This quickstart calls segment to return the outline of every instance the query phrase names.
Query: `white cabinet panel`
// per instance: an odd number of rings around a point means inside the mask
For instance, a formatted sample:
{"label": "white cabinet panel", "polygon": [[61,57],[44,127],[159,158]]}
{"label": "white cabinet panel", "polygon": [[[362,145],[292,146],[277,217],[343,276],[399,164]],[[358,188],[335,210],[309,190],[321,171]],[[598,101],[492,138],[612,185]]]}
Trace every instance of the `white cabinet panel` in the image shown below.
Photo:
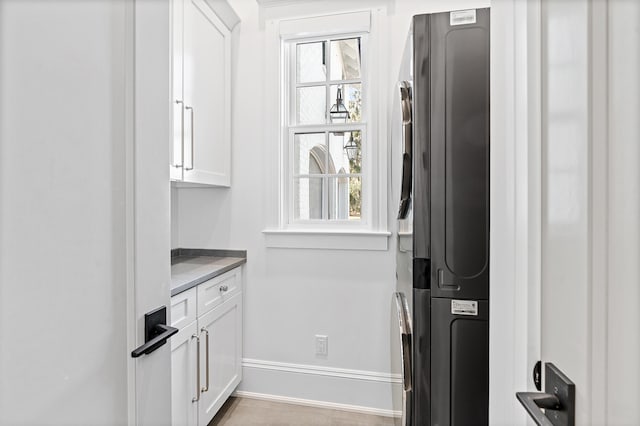
{"label": "white cabinet panel", "polygon": [[185,3],[185,27],[184,88],[186,111],[185,122],[191,138],[185,145],[185,159],[184,180],[189,182],[229,186],[230,178],[230,32],[207,5],[201,0],[192,0]]}
{"label": "white cabinet panel", "polygon": [[[238,293],[211,311],[199,318],[198,323],[201,333],[201,372],[203,380],[203,387],[207,385],[207,372],[209,373],[208,390],[202,393],[199,403],[199,425],[206,426],[240,382],[242,375],[241,365],[242,347],[242,294]],[[208,332],[209,342],[209,352],[207,355],[206,342]]]}
{"label": "white cabinet panel", "polygon": [[171,300],[171,326],[181,329],[188,324],[196,320],[197,314],[196,315],[197,303],[197,288],[195,287],[189,290],[172,297]]}
{"label": "white cabinet panel", "polygon": [[172,24],[171,28],[172,38],[172,105],[173,111],[172,132],[172,141],[170,153],[171,157],[170,172],[170,179],[179,181],[183,179],[184,155],[184,110],[183,87],[183,69],[184,47],[184,0],[172,0]]}
{"label": "white cabinet panel", "polygon": [[241,268],[237,268],[201,284],[197,287],[198,295],[198,316],[201,316],[237,293],[241,291],[242,282],[241,273]]}
{"label": "white cabinet panel", "polygon": [[199,392],[196,381],[197,373],[197,339],[196,337],[198,330],[196,321],[193,322],[180,330],[171,340],[171,351],[172,381],[171,387],[172,409],[172,420],[171,424],[174,426],[194,426],[197,424],[198,404],[192,400],[198,396]]}
{"label": "white cabinet panel", "polygon": [[171,179],[179,182],[220,186],[230,186],[231,143],[230,135],[231,117],[230,85],[231,81],[231,32],[204,0],[174,0],[172,33],[173,49],[173,106],[174,110],[173,127]]}

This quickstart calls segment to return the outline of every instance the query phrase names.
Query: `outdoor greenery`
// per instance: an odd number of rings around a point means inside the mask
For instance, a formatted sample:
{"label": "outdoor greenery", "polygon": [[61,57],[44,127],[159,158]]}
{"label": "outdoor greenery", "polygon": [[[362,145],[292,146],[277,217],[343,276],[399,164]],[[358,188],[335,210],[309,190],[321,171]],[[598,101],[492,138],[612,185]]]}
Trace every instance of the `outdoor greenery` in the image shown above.
{"label": "outdoor greenery", "polygon": [[[350,179],[349,182],[349,216],[355,218],[361,218],[361,212],[362,180],[361,179]],[[362,132],[358,131],[352,133],[354,141],[358,147],[357,154],[354,159],[350,159],[350,165],[351,173],[361,173],[362,155]],[[361,122],[361,90],[355,90],[353,99],[350,99],[348,103],[348,108],[350,116],[350,120],[354,122]]]}

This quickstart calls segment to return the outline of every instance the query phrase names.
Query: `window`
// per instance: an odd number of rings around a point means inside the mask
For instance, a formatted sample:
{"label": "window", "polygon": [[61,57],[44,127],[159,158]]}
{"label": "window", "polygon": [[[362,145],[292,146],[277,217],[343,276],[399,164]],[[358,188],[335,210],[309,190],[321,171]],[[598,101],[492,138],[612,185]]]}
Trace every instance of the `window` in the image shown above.
{"label": "window", "polygon": [[286,187],[289,203],[288,224],[316,224],[326,222],[346,224],[363,222],[363,211],[369,207],[367,200],[363,203],[363,186],[369,184],[363,177],[363,145],[366,145],[366,117],[363,113],[363,93],[366,88],[362,76],[364,34],[344,38],[306,39],[289,41],[287,48],[290,72],[289,83],[286,142],[289,155]]}
{"label": "window", "polygon": [[383,7],[373,10],[337,13],[304,18],[271,20],[266,22],[267,40],[267,75],[266,103],[269,148],[267,154],[269,184],[267,228],[263,231],[267,247],[372,250],[386,250],[388,246],[386,191],[388,170],[386,138],[387,90],[391,84],[383,78],[388,66],[383,55],[376,55],[385,38],[379,33],[380,17],[386,12]]}

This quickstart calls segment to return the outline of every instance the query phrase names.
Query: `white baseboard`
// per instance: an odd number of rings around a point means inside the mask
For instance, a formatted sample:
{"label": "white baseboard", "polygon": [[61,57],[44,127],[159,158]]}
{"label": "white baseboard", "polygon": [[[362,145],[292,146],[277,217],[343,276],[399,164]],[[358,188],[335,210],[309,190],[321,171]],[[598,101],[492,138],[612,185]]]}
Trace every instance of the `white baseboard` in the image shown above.
{"label": "white baseboard", "polygon": [[399,411],[388,410],[343,404],[303,399],[273,395],[262,394],[237,390],[234,392],[233,396],[255,399],[278,402],[305,406],[345,411],[379,416],[400,418],[402,413]]}
{"label": "white baseboard", "polygon": [[402,379],[400,375],[359,370],[353,370],[311,365],[294,364],[251,359],[243,359],[243,380],[234,394],[243,397],[331,409],[390,417],[400,417]]}

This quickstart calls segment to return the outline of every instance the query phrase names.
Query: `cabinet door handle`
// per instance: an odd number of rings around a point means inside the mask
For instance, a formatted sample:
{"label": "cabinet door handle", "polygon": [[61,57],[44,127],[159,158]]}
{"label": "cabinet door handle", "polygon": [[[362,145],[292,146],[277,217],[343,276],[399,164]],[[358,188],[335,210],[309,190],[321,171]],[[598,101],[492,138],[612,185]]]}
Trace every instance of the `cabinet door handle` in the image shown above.
{"label": "cabinet door handle", "polygon": [[209,333],[207,329],[203,327],[202,326],[201,331],[202,333],[203,331],[206,335],[206,344],[205,342],[206,354],[206,386],[200,389],[202,393],[209,391],[209,379],[210,375],[209,360]]}
{"label": "cabinet door handle", "polygon": [[176,100],[175,103],[181,105],[181,148],[180,153],[181,151],[181,156],[180,163],[175,163],[171,165],[176,168],[181,168],[183,167],[184,157],[184,104],[182,100]]}
{"label": "cabinet door handle", "polygon": [[200,343],[200,339],[198,335],[194,334],[190,337],[193,339],[195,338],[197,341],[197,346],[196,351],[197,355],[196,364],[196,371],[197,375],[196,382],[196,396],[192,398],[192,403],[199,401],[200,397]]}
{"label": "cabinet door handle", "polygon": [[190,155],[191,159],[191,167],[185,167],[185,170],[193,170],[194,166],[194,112],[193,107],[189,106],[185,106],[185,109],[190,111],[191,125],[190,143],[191,149]]}

